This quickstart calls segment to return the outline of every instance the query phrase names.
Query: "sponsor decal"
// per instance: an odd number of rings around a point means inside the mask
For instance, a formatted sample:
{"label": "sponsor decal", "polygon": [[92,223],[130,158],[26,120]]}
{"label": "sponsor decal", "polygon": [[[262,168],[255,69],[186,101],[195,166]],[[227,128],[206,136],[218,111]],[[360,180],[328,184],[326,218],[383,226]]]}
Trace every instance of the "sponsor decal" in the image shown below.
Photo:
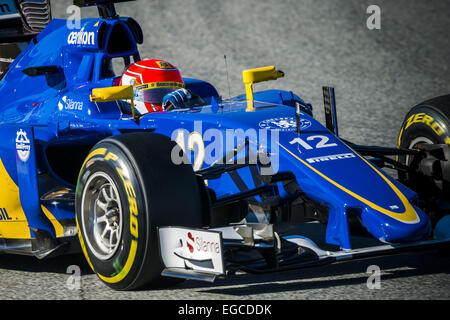
{"label": "sponsor decal", "polygon": [[[266,120],[259,123],[259,127],[263,129],[270,129],[284,131],[294,131],[296,128],[296,119],[293,117],[283,117],[279,118],[275,118]],[[301,130],[304,130],[308,128],[312,125],[311,121],[307,119],[302,119],[300,120],[301,126]]]}
{"label": "sponsor decal", "polygon": [[83,102],[75,101],[71,99],[69,99],[65,96],[61,98],[62,102],[60,100],[58,103],[58,107],[60,111],[65,110],[63,109],[67,110],[82,111],[84,106]]}
{"label": "sponsor decal", "polygon": [[187,235],[186,244],[187,248],[192,255],[196,252],[201,253],[213,253],[220,254],[220,243],[209,239],[205,239],[201,236],[197,236],[199,235],[194,236],[191,232],[188,232]]}
{"label": "sponsor decal", "polygon": [[136,87],[136,89],[141,91],[146,90],[158,88],[185,88],[185,84],[177,82],[155,82],[151,83],[147,83]]}
{"label": "sponsor decal", "polygon": [[3,0],[1,1],[0,2],[0,16],[7,16],[12,14],[17,13],[17,11],[15,7],[14,0]]}
{"label": "sponsor decal", "polygon": [[173,227],[163,227],[159,229],[159,241],[161,257],[165,268],[177,268],[193,270],[216,274],[225,274],[225,269],[222,254],[221,232],[207,231]]}
{"label": "sponsor decal", "polygon": [[307,159],[307,162],[311,164],[316,163],[331,161],[345,159],[356,158],[355,154],[351,153],[344,153],[346,154],[341,154],[325,156],[318,157],[312,158]]}
{"label": "sponsor decal", "polygon": [[70,45],[95,45],[95,33],[93,32],[85,32],[83,27],[79,32],[74,31],[69,34],[67,42]]}
{"label": "sponsor decal", "polygon": [[0,221],[5,221],[12,220],[12,218],[10,218],[5,208],[0,208]]}
{"label": "sponsor decal", "polygon": [[156,61],[157,65],[162,69],[171,69],[173,68],[169,63],[162,61]]}
{"label": "sponsor decal", "polygon": [[187,235],[187,240],[186,244],[188,248],[190,253],[193,253],[194,251],[194,245],[195,241],[194,238],[190,232]]}
{"label": "sponsor decal", "polygon": [[31,145],[30,141],[27,136],[26,132],[24,132],[21,128],[21,130],[17,132],[16,141],[15,139],[16,144],[16,148],[17,154],[19,158],[22,162],[24,162],[28,161],[30,155]]}

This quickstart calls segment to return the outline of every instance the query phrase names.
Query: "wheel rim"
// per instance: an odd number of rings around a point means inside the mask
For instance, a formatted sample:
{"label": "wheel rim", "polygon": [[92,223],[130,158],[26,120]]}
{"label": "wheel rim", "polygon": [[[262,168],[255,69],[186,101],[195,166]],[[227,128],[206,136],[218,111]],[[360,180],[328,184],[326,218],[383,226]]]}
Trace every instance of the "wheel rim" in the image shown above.
{"label": "wheel rim", "polygon": [[118,190],[112,179],[105,172],[98,172],[91,176],[88,180],[83,191],[81,207],[82,209],[82,227],[84,232],[86,243],[93,254],[100,260],[108,260],[116,253],[121,244],[122,234],[123,214]]}

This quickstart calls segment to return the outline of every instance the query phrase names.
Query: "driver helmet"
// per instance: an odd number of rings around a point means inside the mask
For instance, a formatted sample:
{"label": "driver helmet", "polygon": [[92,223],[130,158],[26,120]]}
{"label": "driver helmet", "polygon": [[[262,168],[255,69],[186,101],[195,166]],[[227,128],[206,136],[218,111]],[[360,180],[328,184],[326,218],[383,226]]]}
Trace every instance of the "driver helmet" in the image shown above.
{"label": "driver helmet", "polygon": [[120,86],[134,85],[134,95],[135,113],[142,115],[152,112],[160,112],[165,110],[162,105],[164,96],[169,93],[185,87],[185,84],[177,67],[166,61],[157,59],[152,59],[141,61],[133,64],[125,71],[120,80]]}

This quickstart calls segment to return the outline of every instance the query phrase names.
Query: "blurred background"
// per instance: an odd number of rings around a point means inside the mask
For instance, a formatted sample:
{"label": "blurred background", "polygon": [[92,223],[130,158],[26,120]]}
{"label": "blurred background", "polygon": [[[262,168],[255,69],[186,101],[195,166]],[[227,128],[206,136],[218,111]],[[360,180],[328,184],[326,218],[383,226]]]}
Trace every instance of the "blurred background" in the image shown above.
{"label": "blurred background", "polygon": [[[395,146],[399,129],[406,114],[414,105],[429,98],[450,93],[450,1],[436,0],[323,0],[319,1],[309,0],[139,0],[134,2],[118,4],[116,9],[120,15],[134,17],[144,29],[145,43],[140,48],[142,58],[162,58],[178,66],[183,76],[202,79],[211,82],[224,98],[244,93],[241,73],[244,69],[273,65],[287,73],[284,79],[256,85],[255,90],[274,88],[292,91],[313,105],[315,117],[324,123],[322,89],[323,85],[335,86],[338,111],[339,129],[342,137],[358,143]],[[368,6],[377,4],[381,10],[381,30],[368,30],[366,23],[371,14],[366,13]],[[68,18],[67,8],[72,4],[72,0],[52,0],[53,18]],[[98,16],[97,8],[82,8],[82,18]],[[226,65],[228,69],[230,88],[228,87]]]}

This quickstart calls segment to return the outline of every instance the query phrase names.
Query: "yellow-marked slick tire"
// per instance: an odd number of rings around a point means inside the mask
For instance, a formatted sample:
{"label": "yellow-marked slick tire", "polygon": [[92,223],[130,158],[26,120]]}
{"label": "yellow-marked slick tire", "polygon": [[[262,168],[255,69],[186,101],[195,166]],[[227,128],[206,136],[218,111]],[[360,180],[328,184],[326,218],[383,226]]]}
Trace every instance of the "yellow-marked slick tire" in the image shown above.
{"label": "yellow-marked slick tire", "polygon": [[[413,149],[419,144],[450,144],[450,95],[446,95],[426,101],[416,106],[406,115],[399,134],[398,141],[398,148]],[[405,164],[409,164],[409,156],[400,156],[398,160]],[[399,171],[399,177],[401,181],[407,179],[407,175]]]}
{"label": "yellow-marked slick tire", "polygon": [[167,137],[151,133],[132,133],[116,136],[102,141],[93,148],[82,167],[78,180],[76,192],[76,217],[80,243],[87,261],[93,270],[106,285],[117,290],[133,290],[142,288],[160,287],[172,284],[174,280],[160,276],[163,267],[160,256],[157,235],[157,227],[166,226],[202,227],[202,204],[198,182],[190,163],[175,165],[171,159],[171,153],[176,144]]}
{"label": "yellow-marked slick tire", "polygon": [[[423,102],[414,107],[406,116],[401,128],[398,139],[398,147],[405,149],[416,149],[418,144],[446,144],[450,145],[450,95],[446,95]],[[418,193],[423,208],[429,217],[434,230],[438,222],[449,212],[441,200],[450,201],[450,185],[447,181],[439,180],[399,170],[398,175],[399,181],[413,190]],[[408,156],[399,156],[398,160],[402,163],[408,166],[417,166],[412,164],[412,157]]]}

